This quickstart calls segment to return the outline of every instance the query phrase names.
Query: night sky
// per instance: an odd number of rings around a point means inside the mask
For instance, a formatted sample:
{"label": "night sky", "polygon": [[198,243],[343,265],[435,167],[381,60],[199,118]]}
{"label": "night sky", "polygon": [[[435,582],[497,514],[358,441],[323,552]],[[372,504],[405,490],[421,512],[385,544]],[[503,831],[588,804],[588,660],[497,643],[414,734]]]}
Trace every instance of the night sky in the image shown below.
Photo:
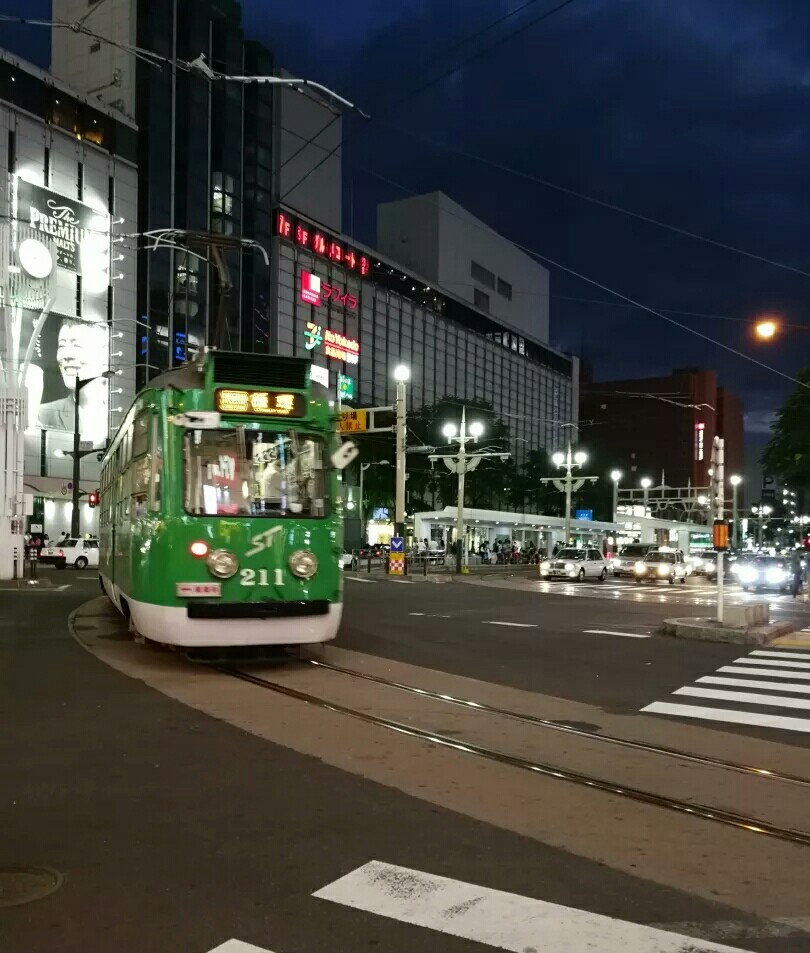
{"label": "night sky", "polygon": [[[507,237],[683,323],[792,375],[810,359],[810,279],[604,209],[486,164],[492,161],[810,273],[810,2],[796,0],[578,0],[415,96],[417,87],[557,5],[560,0],[539,0],[495,29],[459,43],[526,0],[341,0],[298,0],[294,3],[243,0],[246,33],[272,47],[281,66],[330,85],[372,114],[372,121],[346,120],[344,229],[373,245],[376,203],[408,194],[372,172],[413,192],[441,189]],[[709,366],[744,399],[748,437],[762,440],[771,415],[791,388],[790,382],[644,312],[624,307],[606,292],[551,267],[552,344],[582,355],[596,379],[664,374],[677,366]],[[780,343],[754,344],[747,320],[766,311],[809,330],[786,330]],[[0,43],[42,63],[47,56],[41,33],[6,27]],[[24,8],[28,16],[47,10],[49,3],[6,1],[4,9]]]}

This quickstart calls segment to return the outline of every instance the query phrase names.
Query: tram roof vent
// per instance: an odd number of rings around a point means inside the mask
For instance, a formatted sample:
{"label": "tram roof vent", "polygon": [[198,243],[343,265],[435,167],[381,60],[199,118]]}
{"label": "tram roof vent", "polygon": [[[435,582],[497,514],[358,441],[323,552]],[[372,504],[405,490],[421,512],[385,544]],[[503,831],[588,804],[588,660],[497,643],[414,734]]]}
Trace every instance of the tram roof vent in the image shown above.
{"label": "tram roof vent", "polygon": [[242,385],[253,387],[264,387],[298,389],[303,390],[307,388],[310,363],[308,359],[247,353],[217,352],[213,356],[213,379],[216,383]]}

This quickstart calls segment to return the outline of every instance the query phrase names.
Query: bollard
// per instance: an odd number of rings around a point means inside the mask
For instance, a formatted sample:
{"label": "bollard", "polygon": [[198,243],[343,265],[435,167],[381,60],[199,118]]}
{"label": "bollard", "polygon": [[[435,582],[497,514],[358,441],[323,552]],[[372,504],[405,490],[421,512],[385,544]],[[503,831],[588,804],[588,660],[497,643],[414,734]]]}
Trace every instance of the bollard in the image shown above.
{"label": "bollard", "polygon": [[369,551],[367,570],[368,574],[371,574],[371,562],[372,558],[370,553]]}
{"label": "bollard", "polygon": [[426,577],[428,574],[428,561],[427,556],[424,560],[423,565],[423,575]]}

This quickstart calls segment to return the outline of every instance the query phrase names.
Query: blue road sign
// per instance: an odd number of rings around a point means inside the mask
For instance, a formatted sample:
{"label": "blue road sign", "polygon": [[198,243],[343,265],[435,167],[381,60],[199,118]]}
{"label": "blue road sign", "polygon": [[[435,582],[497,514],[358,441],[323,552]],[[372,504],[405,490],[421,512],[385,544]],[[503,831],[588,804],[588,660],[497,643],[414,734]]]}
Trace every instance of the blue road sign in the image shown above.
{"label": "blue road sign", "polygon": [[392,537],[391,542],[391,546],[390,548],[392,553],[404,552],[404,537]]}
{"label": "blue road sign", "polygon": [[578,520],[593,520],[593,509],[579,509],[575,511],[575,518]]}

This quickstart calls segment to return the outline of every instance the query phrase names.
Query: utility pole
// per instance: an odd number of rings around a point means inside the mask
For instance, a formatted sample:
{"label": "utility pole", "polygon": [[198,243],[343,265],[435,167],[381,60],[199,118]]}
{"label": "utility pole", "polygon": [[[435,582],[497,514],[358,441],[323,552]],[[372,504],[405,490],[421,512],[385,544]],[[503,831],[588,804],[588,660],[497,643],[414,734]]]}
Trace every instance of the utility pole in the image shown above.
{"label": "utility pole", "polygon": [[732,546],[735,551],[739,551],[739,538],[738,487],[742,481],[742,477],[738,475],[731,475],[730,482],[732,486]]}
{"label": "utility pole", "polygon": [[395,463],[396,471],[395,516],[395,535],[405,537],[406,499],[406,470],[407,436],[406,420],[407,414],[406,400],[407,396],[407,382],[410,376],[409,368],[400,364],[393,372],[397,383],[396,392],[396,425],[395,429],[396,451]]}
{"label": "utility pole", "polygon": [[724,471],[724,439],[716,436],[713,441],[712,456],[712,491],[714,516],[713,533],[713,540],[717,550],[717,621],[722,624],[724,615],[724,558],[728,543],[728,528],[724,521],[725,484]]}

